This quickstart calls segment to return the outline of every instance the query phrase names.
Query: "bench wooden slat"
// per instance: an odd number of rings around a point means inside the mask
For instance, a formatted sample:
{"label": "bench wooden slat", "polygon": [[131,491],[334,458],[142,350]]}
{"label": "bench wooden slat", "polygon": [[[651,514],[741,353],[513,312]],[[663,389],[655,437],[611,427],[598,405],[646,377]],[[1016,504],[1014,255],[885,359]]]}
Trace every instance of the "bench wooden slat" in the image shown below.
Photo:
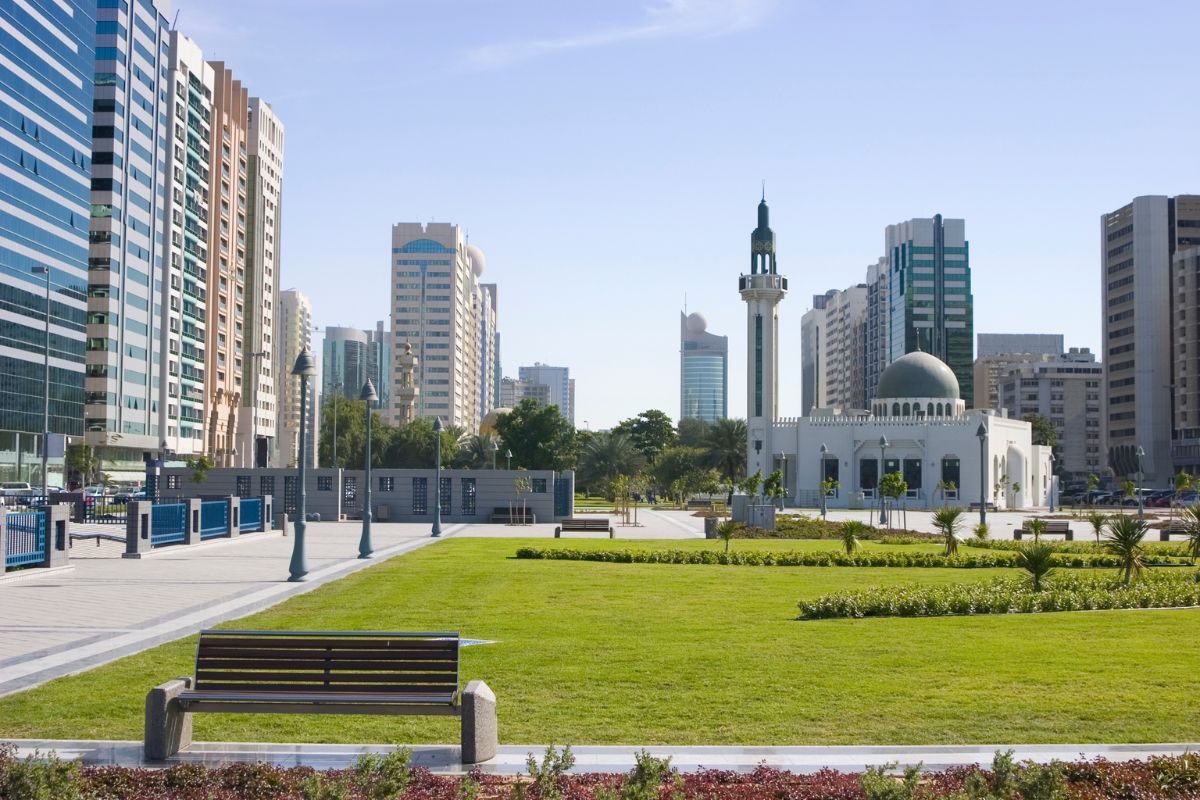
{"label": "bench wooden slat", "polygon": [[457,661],[390,662],[353,660],[330,662],[319,659],[286,659],[270,658],[256,659],[246,658],[222,659],[202,658],[197,660],[197,668],[202,670],[225,669],[291,670],[354,670],[401,673],[418,672],[456,672]]}
{"label": "bench wooden slat", "polygon": [[305,702],[290,698],[284,700],[234,702],[198,700],[186,704],[186,712],[288,714],[326,714],[430,716],[460,716],[461,708],[453,703],[415,701],[411,702],[383,702],[375,700],[368,702],[344,702],[340,699]]}
{"label": "bench wooden slat", "polygon": [[344,650],[456,650],[459,644],[458,639],[415,640],[411,639],[363,639],[353,638],[335,639],[275,637],[251,637],[241,636],[215,637],[207,636],[201,638],[201,647],[214,649],[231,648],[245,648],[289,650],[317,649]]}
{"label": "bench wooden slat", "polygon": [[206,693],[226,691],[245,692],[278,693],[290,695],[294,693],[305,694],[339,696],[349,694],[378,694],[382,696],[406,695],[453,695],[457,688],[456,683],[430,684],[376,684],[368,683],[326,684],[311,680],[307,682],[257,682],[253,683],[218,681],[209,681],[199,685],[197,690]]}
{"label": "bench wooden slat", "polygon": [[358,682],[369,683],[381,683],[401,681],[413,684],[445,684],[454,683],[455,673],[451,671],[438,673],[354,672],[336,672],[308,671],[304,672],[280,671],[201,670],[196,673],[197,680],[201,682],[212,680],[233,681],[259,681],[263,680],[286,681],[310,681],[318,679],[336,683]]}
{"label": "bench wooden slat", "polygon": [[241,648],[213,648],[202,645],[198,649],[198,654],[203,657],[213,657],[217,658],[234,657],[328,658],[342,660],[354,659],[363,660],[394,661],[443,660],[457,658],[457,647],[435,650],[325,650],[314,648],[294,649],[239,647]]}

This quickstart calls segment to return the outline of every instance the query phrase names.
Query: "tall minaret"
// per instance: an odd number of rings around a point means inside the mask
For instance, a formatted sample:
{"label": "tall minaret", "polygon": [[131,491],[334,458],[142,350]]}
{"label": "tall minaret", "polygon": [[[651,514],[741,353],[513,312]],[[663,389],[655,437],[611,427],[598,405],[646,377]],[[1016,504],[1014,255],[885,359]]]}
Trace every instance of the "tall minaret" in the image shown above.
{"label": "tall minaret", "polygon": [[403,346],[403,354],[397,357],[399,379],[398,383],[399,387],[395,392],[398,425],[402,427],[415,420],[417,400],[420,394],[420,387],[414,383],[414,372],[419,363],[419,358],[412,353],[412,345],[406,341]]}
{"label": "tall minaret", "polygon": [[772,471],[774,462],[770,438],[771,426],[776,418],[778,407],[778,305],[787,292],[787,278],[776,272],[775,237],[769,226],[769,212],[764,196],[758,207],[758,225],[751,235],[751,272],[739,277],[739,291],[747,306],[748,319],[747,338],[747,474],[761,473],[764,478]]}

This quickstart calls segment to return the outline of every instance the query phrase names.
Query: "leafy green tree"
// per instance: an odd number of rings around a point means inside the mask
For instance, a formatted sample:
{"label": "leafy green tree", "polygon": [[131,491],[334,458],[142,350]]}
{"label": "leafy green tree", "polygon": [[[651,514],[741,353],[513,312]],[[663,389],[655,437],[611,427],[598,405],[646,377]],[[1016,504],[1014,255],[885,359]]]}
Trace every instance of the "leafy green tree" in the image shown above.
{"label": "leafy green tree", "polygon": [[777,501],[781,499],[784,493],[783,474],[781,470],[777,469],[769,474],[763,483],[763,492],[765,496]]}
{"label": "leafy green tree", "polygon": [[533,398],[525,398],[511,412],[499,415],[496,424],[496,429],[507,450],[513,452],[512,467],[517,468],[548,470],[559,470],[567,468],[572,462],[574,454],[574,429],[554,405],[543,405]]}
{"label": "leafy green tree", "polygon": [[[428,419],[419,418],[398,429],[385,433],[383,445],[387,448],[380,451],[383,457],[382,465],[391,468],[428,468],[434,466],[436,436],[432,421]],[[455,431],[447,428],[442,430],[442,467],[452,467],[458,457],[459,444],[456,438]],[[343,458],[339,449],[339,462]],[[358,460],[361,464],[361,450]],[[373,443],[373,451],[377,448]]]}
{"label": "leafy green tree", "polygon": [[1033,592],[1040,592],[1042,587],[1042,581],[1050,576],[1055,569],[1054,554],[1054,548],[1047,543],[1035,542],[1023,546],[1018,553],[1016,564],[1030,576]]}
{"label": "leafy green tree", "polygon": [[663,450],[675,444],[677,440],[677,433],[670,417],[660,410],[652,409],[640,413],[635,417],[623,421],[613,428],[613,432],[627,434],[647,462],[651,462]]}
{"label": "leafy green tree", "polygon": [[489,469],[494,463],[499,467],[500,444],[498,438],[487,434],[467,436],[463,439],[456,455],[455,466],[473,469]]}
{"label": "leafy green tree", "polygon": [[885,474],[879,483],[879,491],[884,497],[892,500],[893,507],[898,499],[906,494],[908,487],[900,472],[894,472]]}
{"label": "leafy green tree", "polygon": [[934,513],[932,521],[935,528],[943,535],[945,547],[945,556],[956,555],[958,547],[957,532],[961,522],[961,518],[964,512],[962,508],[954,507],[943,507]]}
{"label": "leafy green tree", "polygon": [[1128,587],[1133,576],[1141,571],[1144,567],[1145,548],[1143,544],[1143,540],[1149,529],[1145,521],[1134,516],[1121,514],[1111,521],[1108,527],[1108,537],[1103,543],[1103,549],[1108,553],[1117,557],[1124,575],[1124,584]]}
{"label": "leafy green tree", "polygon": [[680,446],[671,446],[661,451],[646,469],[654,483],[660,490],[668,488],[677,481],[681,481],[687,491],[699,483],[697,475],[705,471],[704,451],[699,448]]}
{"label": "leafy green tree", "polygon": [[734,483],[745,474],[747,459],[747,450],[748,434],[745,421],[741,419],[718,419],[710,427],[706,442],[709,464],[718,469],[722,477],[730,483]]}
{"label": "leafy green tree", "polygon": [[197,457],[188,459],[187,464],[188,469],[192,470],[192,478],[195,483],[199,484],[204,483],[207,479],[209,472],[215,465],[207,455],[202,455]]}
{"label": "leafy green tree", "polygon": [[1194,484],[1193,476],[1181,470],[1174,478],[1174,495],[1172,505],[1172,516],[1174,516],[1176,510],[1180,504],[1182,494],[1190,490]]}
{"label": "leafy green tree", "polygon": [[749,475],[745,477],[738,483],[738,487],[749,497],[754,498],[758,496],[763,482],[763,478],[760,471],[756,471],[753,475]]}
{"label": "leafy green tree", "polygon": [[612,482],[619,476],[630,476],[636,474],[644,464],[644,459],[633,444],[632,440],[624,433],[593,433],[579,454],[578,461],[579,482],[590,491],[596,491],[611,496],[613,487]]}
{"label": "leafy green tree", "polygon": [[1044,534],[1048,526],[1044,520],[1035,518],[1025,521],[1025,529],[1033,535],[1035,543],[1040,542],[1040,536]]}
{"label": "leafy green tree", "polygon": [[1058,443],[1057,431],[1052,421],[1043,415],[1037,414],[1027,414],[1021,418],[1032,426],[1032,444],[1051,447],[1057,447]]}
{"label": "leafy green tree", "polygon": [[84,486],[90,484],[95,480],[94,471],[100,466],[101,460],[97,455],[94,448],[85,444],[76,444],[67,446],[64,461],[67,474],[64,489],[68,488],[72,482],[77,481]]}
{"label": "leafy green tree", "polygon": [[948,505],[948,497],[949,493],[958,491],[955,481],[938,481],[937,488],[942,495],[943,505]]}
{"label": "leafy green tree", "polygon": [[696,418],[684,418],[679,420],[676,427],[678,444],[687,447],[705,447],[710,431],[710,425],[703,420]]}
{"label": "leafy green tree", "polygon": [[1122,493],[1125,497],[1127,499],[1131,500],[1136,497],[1138,489],[1137,484],[1131,480],[1125,479],[1120,485]]}
{"label": "leafy green tree", "polygon": [[[365,402],[357,399],[339,397],[329,399],[322,403],[318,457],[318,464],[357,470],[362,467],[365,442]],[[336,465],[334,461],[334,442],[336,430]],[[372,417],[374,437],[376,420]]]}

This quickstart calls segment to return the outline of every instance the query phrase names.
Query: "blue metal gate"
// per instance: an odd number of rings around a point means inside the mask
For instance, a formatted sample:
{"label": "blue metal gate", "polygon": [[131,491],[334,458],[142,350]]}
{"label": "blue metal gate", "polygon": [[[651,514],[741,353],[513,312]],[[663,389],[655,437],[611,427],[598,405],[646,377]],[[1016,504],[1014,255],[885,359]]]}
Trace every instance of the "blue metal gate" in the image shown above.
{"label": "blue metal gate", "polygon": [[200,539],[205,539],[228,535],[229,531],[229,503],[223,499],[215,501],[205,501],[201,502],[200,525]]}
{"label": "blue metal gate", "polygon": [[29,512],[7,513],[5,517],[5,551],[4,556],[6,568],[11,568],[39,564],[45,561],[46,553],[46,515],[38,510]]}
{"label": "blue metal gate", "polygon": [[151,547],[183,543],[185,540],[188,508],[187,504],[154,504],[151,511]]}
{"label": "blue metal gate", "polygon": [[263,498],[242,498],[240,502],[240,513],[239,528],[240,532],[255,531],[263,527]]}
{"label": "blue metal gate", "polygon": [[554,508],[556,517],[569,517],[572,512],[572,505],[573,481],[567,478],[556,476],[554,480]]}

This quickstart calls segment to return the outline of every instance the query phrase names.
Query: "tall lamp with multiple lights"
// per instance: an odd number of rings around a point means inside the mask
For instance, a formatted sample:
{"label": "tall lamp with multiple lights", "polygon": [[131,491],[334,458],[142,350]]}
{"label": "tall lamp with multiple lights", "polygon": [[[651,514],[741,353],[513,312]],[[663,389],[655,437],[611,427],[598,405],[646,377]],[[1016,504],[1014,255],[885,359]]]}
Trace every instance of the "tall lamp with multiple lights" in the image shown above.
{"label": "tall lamp with multiple lights", "polygon": [[378,398],[372,382],[368,377],[360,392],[360,399],[365,401],[366,411],[366,440],[364,466],[364,480],[362,522],[362,530],[359,546],[359,558],[363,559],[370,558],[373,553],[371,538],[372,511],[371,502],[371,455],[372,433],[372,406]]}
{"label": "tall lamp with multiple lights", "polygon": [[987,487],[987,447],[988,431],[984,424],[981,422],[977,429],[976,434],[980,442],[980,525],[986,525]]}
{"label": "tall lamp with multiple lights", "polygon": [[889,444],[885,436],[881,436],[879,440],[879,445],[881,450],[880,469],[880,475],[878,483],[878,490],[880,501],[880,512],[879,523],[883,525],[887,524],[886,505],[882,487],[883,478],[886,474],[886,467],[885,452]]}
{"label": "tall lamp with multiple lights", "polygon": [[436,417],[433,424],[433,428],[435,435],[435,450],[436,472],[434,520],[431,533],[431,537],[439,537],[441,533],[441,472],[442,468],[441,447],[441,433],[443,428],[440,417]]}

